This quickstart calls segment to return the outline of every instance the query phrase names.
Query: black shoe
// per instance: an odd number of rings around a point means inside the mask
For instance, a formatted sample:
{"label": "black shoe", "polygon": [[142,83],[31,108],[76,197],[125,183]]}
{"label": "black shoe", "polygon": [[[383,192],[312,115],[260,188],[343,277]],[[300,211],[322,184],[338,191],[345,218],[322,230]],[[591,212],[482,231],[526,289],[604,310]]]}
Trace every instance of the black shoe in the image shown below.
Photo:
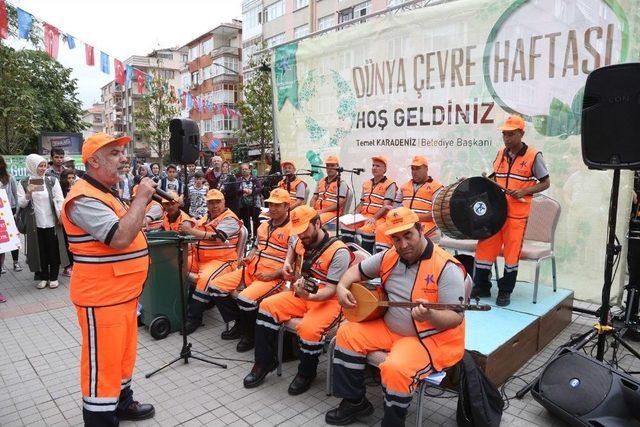
{"label": "black shoe", "polygon": [[233,327],[232,327],[228,330],[223,331],[221,334],[221,339],[224,340],[232,340],[239,339],[241,335],[242,329],[239,321],[235,321]]}
{"label": "black shoe", "polygon": [[256,387],[262,383],[267,375],[268,374],[277,368],[277,362],[275,361],[268,366],[266,366],[256,363],[255,363],[250,373],[244,378],[243,383],[245,388],[252,388]]}
{"label": "black shoe", "polygon": [[355,404],[345,399],[341,401],[338,407],[327,412],[325,416],[325,423],[332,425],[345,425],[353,423],[360,417],[364,417],[372,414],[374,411],[372,404],[368,401],[366,397],[363,397],[360,403]]}
{"label": "black shoe", "polygon": [[497,297],[496,301],[496,305],[501,306],[508,306],[510,303],[510,292],[500,290]]}
{"label": "black shoe", "polygon": [[149,404],[142,404],[134,400],[126,410],[117,409],[116,414],[120,420],[130,420],[134,421],[143,420],[151,418],[155,415],[155,410],[153,405]]}
{"label": "black shoe", "polygon": [[305,377],[297,373],[293,380],[290,384],[288,390],[289,395],[296,396],[294,395],[299,395],[307,391],[311,386],[316,376],[309,378]]}
{"label": "black shoe", "polygon": [[237,352],[246,352],[254,348],[254,342],[253,338],[245,336],[241,336],[241,337],[236,347]]}
{"label": "black shoe", "polygon": [[471,300],[475,300],[477,298],[490,298],[491,296],[491,292],[489,288],[481,288],[477,286],[474,286],[471,291],[470,298]]}
{"label": "black shoe", "polygon": [[[200,319],[189,319],[189,317],[186,321],[185,326],[185,331],[186,335],[189,335],[197,330],[202,324],[202,320]],[[182,335],[182,330],[180,330],[180,334]]]}

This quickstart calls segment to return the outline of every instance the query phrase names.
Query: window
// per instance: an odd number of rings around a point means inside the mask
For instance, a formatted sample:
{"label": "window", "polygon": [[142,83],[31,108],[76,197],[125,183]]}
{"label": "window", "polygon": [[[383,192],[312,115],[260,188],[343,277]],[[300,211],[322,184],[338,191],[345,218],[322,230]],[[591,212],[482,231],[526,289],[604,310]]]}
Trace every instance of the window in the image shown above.
{"label": "window", "polygon": [[279,0],[279,1],[270,5],[265,8],[264,15],[264,22],[268,22],[273,20],[285,14],[285,4],[284,0]]}
{"label": "window", "polygon": [[334,15],[332,14],[318,19],[318,31],[331,27],[334,25]]}
{"label": "window", "polygon": [[276,35],[265,40],[267,47],[270,48],[276,45],[283,43],[285,40],[285,33],[281,33]]}
{"label": "window", "polygon": [[350,21],[353,17],[353,8],[349,8],[338,12],[338,23],[342,23]]}
{"label": "window", "polygon": [[234,86],[230,85],[223,85],[223,88],[220,89],[213,92],[213,103],[218,104],[224,104],[231,105],[235,104],[235,90]]}
{"label": "window", "polygon": [[353,7],[353,14],[354,18],[357,18],[365,16],[370,13],[371,9],[371,1],[369,0],[362,3],[358,4]]}
{"label": "window", "polygon": [[239,62],[237,58],[224,56],[226,57],[218,57],[214,62],[214,68],[213,66],[212,76],[216,76],[224,74],[237,74],[239,69]]}
{"label": "window", "polygon": [[182,62],[186,63],[187,61],[188,63],[188,55],[186,54],[182,54]]}
{"label": "window", "polygon": [[232,131],[238,129],[238,119],[235,117],[225,116],[220,114],[213,117],[214,125],[213,131]]}
{"label": "window", "polygon": [[212,120],[203,120],[204,124],[203,129],[204,127],[204,132],[211,132],[212,130]]}
{"label": "window", "polygon": [[198,71],[191,73],[191,81],[192,85],[196,85],[200,84],[200,75],[199,71]]}
{"label": "window", "polygon": [[243,35],[243,38],[249,39],[258,35],[261,34],[261,24],[262,12],[261,7],[256,7],[248,11],[243,14],[243,27],[242,31]]}
{"label": "window", "polygon": [[199,57],[198,50],[198,46],[193,46],[195,47],[191,47],[189,53],[189,60],[192,61]]}
{"label": "window", "polygon": [[211,65],[203,69],[203,81],[204,81],[213,77],[212,70],[213,70],[213,66]]}
{"label": "window", "polygon": [[207,40],[202,43],[202,50],[201,54],[204,55],[209,54],[213,49],[213,40],[212,38]]}
{"label": "window", "polygon": [[298,9],[302,8],[306,6],[308,6],[309,0],[296,0],[296,9]]}
{"label": "window", "polygon": [[169,53],[158,53],[155,55],[159,58],[172,60],[173,58],[173,54]]}
{"label": "window", "polygon": [[406,0],[388,0],[388,7],[392,7],[397,6],[406,2]]}
{"label": "window", "polygon": [[303,37],[309,34],[309,27],[308,23],[303,25],[295,28],[294,31],[294,38],[298,38]]}

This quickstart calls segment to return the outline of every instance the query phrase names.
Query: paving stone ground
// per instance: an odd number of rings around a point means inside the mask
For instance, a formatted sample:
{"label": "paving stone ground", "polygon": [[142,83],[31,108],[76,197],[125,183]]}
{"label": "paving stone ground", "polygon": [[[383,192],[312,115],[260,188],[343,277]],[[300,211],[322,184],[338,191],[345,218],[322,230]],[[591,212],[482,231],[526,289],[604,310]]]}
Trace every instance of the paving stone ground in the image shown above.
{"label": "paving stone ground", "polygon": [[[226,370],[193,360],[187,366],[180,362],[149,379],[143,376],[178,355],[181,347],[181,336],[176,333],[161,341],[155,341],[143,327],[139,331],[138,356],[133,384],[136,400],[155,404],[156,418],[136,424],[143,426],[205,425],[306,426],[324,425],[324,413],[339,402],[336,397],[326,397],[324,385],[326,355],[322,356],[317,380],[311,390],[303,395],[294,397],[287,394],[287,388],[296,371],[296,362],[285,363],[281,378],[272,373],[261,387],[249,390],[242,388],[242,378],[250,371],[252,353],[239,354],[235,352],[235,342],[222,341],[218,338],[225,326],[215,308],[205,315],[205,326],[189,337],[194,348],[209,356],[228,358]],[[28,269],[18,273],[12,270],[8,257],[8,272],[0,277],[0,290],[9,300],[0,306],[0,426],[82,425],[79,379],[79,333],[75,311],[68,298],[68,279],[62,277],[59,289],[38,290]],[[524,381],[535,377],[534,369],[542,366],[558,346],[575,334],[585,331],[596,322],[591,316],[574,314],[572,323],[548,346],[519,371],[525,379],[509,382],[505,389],[507,397],[513,397]],[[511,399],[503,417],[503,425],[514,426],[564,426],[528,395],[523,400]],[[446,393],[439,397],[424,397],[423,425],[455,426],[456,396]],[[358,425],[379,425],[382,414],[382,395],[380,386],[372,382],[366,392],[376,408],[374,414]],[[640,371],[640,363],[631,357],[624,357],[621,365],[626,369]],[[407,425],[415,425],[415,396]],[[594,305],[581,304],[588,309]]]}

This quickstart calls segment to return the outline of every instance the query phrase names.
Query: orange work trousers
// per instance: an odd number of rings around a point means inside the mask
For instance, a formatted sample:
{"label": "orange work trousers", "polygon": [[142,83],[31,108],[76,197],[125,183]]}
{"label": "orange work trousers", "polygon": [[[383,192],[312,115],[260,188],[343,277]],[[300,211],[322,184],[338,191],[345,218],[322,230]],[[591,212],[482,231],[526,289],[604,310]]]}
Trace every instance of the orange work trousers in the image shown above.
{"label": "orange work trousers", "polygon": [[328,223],[335,222],[337,216],[335,211],[331,212],[326,212],[319,214],[321,223],[322,225],[326,225]]}
{"label": "orange work trousers", "polygon": [[200,261],[198,267],[198,277],[196,283],[196,288],[194,291],[192,298],[197,301],[207,303],[211,301],[212,290],[210,285],[215,278],[226,273],[233,271],[235,267],[235,262],[231,261],[222,261],[213,259],[205,262]]}
{"label": "orange work trousers", "polygon": [[116,410],[121,391],[130,387],[132,375],[136,358],[137,344],[137,298],[128,302],[111,306],[101,307],[84,307],[76,306],[77,314],[82,336],[81,366],[80,373],[84,410],[92,412],[107,412]]}
{"label": "orange work trousers", "polygon": [[[212,294],[219,296],[226,296],[235,290],[244,282],[245,288],[239,293],[237,301],[239,308],[248,311],[256,309],[261,300],[282,290],[284,282],[279,279],[268,281],[263,281],[256,279],[255,275],[249,272],[254,269],[252,264],[250,267],[242,268],[218,276],[212,279],[210,286]],[[274,270],[266,270],[271,273]]]}
{"label": "orange work trousers", "polygon": [[413,392],[421,379],[426,378],[432,370],[431,362],[429,354],[417,336],[404,337],[394,333],[387,326],[382,318],[371,321],[359,323],[350,322],[344,323],[339,327],[337,334],[333,365],[334,375],[334,392],[337,397],[353,399],[359,398],[365,395],[364,376],[364,371],[366,364],[366,355],[374,351],[385,351],[389,354],[380,365],[381,380],[384,390],[384,400],[386,406],[394,406],[405,409],[409,407]]}

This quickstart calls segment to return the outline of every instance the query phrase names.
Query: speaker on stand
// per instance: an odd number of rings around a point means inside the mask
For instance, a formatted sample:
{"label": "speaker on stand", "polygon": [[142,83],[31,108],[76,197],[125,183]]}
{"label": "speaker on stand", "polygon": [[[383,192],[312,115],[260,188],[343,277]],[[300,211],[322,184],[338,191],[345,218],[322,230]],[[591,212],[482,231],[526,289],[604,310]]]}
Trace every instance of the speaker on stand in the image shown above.
{"label": "speaker on stand", "polygon": [[198,125],[195,121],[188,119],[176,119],[171,120],[169,125],[170,135],[169,146],[171,162],[175,164],[181,164],[183,173],[183,210],[188,213],[189,211],[189,200],[188,177],[186,164],[195,163],[199,156],[200,150],[200,134]]}

